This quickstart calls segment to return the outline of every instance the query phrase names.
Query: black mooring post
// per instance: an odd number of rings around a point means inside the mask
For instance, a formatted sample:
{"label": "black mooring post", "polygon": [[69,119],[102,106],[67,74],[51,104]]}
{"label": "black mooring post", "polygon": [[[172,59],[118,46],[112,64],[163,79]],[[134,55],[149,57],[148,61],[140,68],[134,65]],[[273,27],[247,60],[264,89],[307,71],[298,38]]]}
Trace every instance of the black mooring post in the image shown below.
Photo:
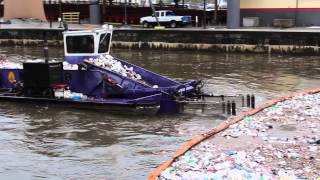
{"label": "black mooring post", "polygon": [[48,45],[47,38],[47,34],[45,31],[43,35],[44,37],[44,45],[43,49],[44,53],[45,63],[48,63],[49,61]]}
{"label": "black mooring post", "polygon": [[204,113],[205,111],[205,106],[207,105],[203,104],[202,103],[202,107],[201,112]]}
{"label": "black mooring post", "polygon": [[251,95],[247,94],[247,107],[250,107],[250,100],[251,102],[250,96]]}
{"label": "black mooring post", "polygon": [[231,115],[231,105],[230,101],[227,101],[227,114],[230,115]]}
{"label": "black mooring post", "polygon": [[236,114],[236,104],[234,100],[233,99],[231,106],[231,111],[233,116],[237,115]]}
{"label": "black mooring post", "polygon": [[220,96],[222,101],[224,101],[225,100],[224,95],[222,95]]}
{"label": "black mooring post", "polygon": [[241,95],[242,99],[242,107],[245,107],[245,99],[244,95]]}
{"label": "black mooring post", "polygon": [[222,102],[222,114],[225,114],[226,112],[226,103],[224,102]]}
{"label": "black mooring post", "polygon": [[251,108],[254,109],[255,107],[255,96],[253,95],[251,95]]}

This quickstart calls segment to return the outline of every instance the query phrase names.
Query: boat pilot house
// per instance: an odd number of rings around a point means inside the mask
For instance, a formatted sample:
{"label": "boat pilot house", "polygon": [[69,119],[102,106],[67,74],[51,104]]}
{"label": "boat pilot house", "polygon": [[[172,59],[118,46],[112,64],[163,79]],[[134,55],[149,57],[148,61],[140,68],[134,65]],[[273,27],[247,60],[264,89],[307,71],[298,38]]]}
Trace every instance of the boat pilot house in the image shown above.
{"label": "boat pilot house", "polygon": [[[94,37],[91,35],[87,35],[85,36],[69,36],[66,38],[67,48],[67,53],[95,53],[94,41]],[[100,36],[100,40],[98,46],[98,53],[105,53],[109,52],[109,45],[111,37],[111,35],[109,34],[103,34]]]}

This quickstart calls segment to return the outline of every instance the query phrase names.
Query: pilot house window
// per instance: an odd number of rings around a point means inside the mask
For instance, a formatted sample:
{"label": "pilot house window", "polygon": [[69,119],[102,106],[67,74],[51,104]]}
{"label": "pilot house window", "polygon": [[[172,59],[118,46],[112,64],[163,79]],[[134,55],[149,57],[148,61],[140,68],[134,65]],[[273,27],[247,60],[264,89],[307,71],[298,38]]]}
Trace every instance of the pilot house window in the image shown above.
{"label": "pilot house window", "polygon": [[94,37],[91,35],[84,35],[82,36],[69,36],[66,38],[67,46],[67,52],[70,53],[94,53]]}
{"label": "pilot house window", "polygon": [[111,35],[109,33],[107,34],[101,34],[99,42],[99,49],[98,53],[105,53],[109,51],[109,47]]}

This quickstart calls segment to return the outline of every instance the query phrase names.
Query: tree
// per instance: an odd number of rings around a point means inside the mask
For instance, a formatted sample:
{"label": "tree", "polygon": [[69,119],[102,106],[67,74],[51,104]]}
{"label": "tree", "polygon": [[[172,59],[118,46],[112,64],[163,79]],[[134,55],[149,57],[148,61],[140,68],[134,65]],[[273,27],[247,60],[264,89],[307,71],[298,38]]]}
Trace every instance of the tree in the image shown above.
{"label": "tree", "polygon": [[179,1],[181,0],[174,0],[175,6],[175,8],[178,8],[179,6]]}
{"label": "tree", "polygon": [[109,1],[109,5],[113,5],[113,0],[107,0]]}

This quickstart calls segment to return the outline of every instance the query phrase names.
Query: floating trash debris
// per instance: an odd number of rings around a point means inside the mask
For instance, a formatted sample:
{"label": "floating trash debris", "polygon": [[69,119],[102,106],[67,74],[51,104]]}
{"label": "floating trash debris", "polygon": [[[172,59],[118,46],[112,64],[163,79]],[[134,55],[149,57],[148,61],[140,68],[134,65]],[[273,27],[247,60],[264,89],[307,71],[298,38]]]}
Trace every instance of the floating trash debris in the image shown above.
{"label": "floating trash debris", "polygon": [[3,55],[0,55],[0,69],[23,69],[22,63],[11,62],[7,60],[7,57]]}
{"label": "floating trash debris", "polygon": [[158,179],[244,179],[288,179],[292,180],[297,179],[316,179],[320,177],[320,132],[318,129],[320,126],[320,93],[295,97],[270,107],[253,116],[247,116],[241,121],[231,126],[223,132],[212,137],[202,142],[188,151],[173,162],[169,168],[162,172]]}

